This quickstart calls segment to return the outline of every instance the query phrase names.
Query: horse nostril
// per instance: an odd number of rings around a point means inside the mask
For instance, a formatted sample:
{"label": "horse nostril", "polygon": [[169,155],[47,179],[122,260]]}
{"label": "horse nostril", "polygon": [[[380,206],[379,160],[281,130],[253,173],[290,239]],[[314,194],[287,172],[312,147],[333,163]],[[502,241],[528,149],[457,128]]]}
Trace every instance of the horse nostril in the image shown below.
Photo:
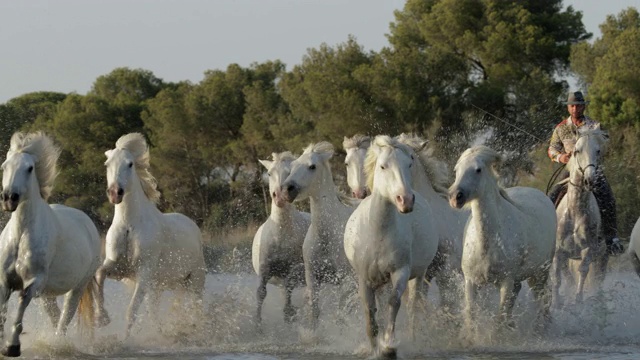
{"label": "horse nostril", "polygon": [[13,201],[17,201],[19,197],[18,194],[14,193],[13,192],[10,196],[10,200]]}
{"label": "horse nostril", "polygon": [[458,192],[456,195],[456,199],[458,200],[462,198],[462,196],[463,196],[461,192]]}
{"label": "horse nostril", "polygon": [[121,188],[119,188],[117,192],[118,197],[119,196],[122,196],[124,194],[124,190]]}
{"label": "horse nostril", "polygon": [[295,187],[293,185],[290,185],[287,187],[287,191],[291,192],[295,190]]}
{"label": "horse nostril", "polygon": [[397,197],[396,195],[396,201],[401,204],[405,203],[404,202],[404,200],[402,196],[398,195]]}
{"label": "horse nostril", "polygon": [[272,192],[272,197],[275,198],[276,196],[276,192],[274,192],[276,191]]}

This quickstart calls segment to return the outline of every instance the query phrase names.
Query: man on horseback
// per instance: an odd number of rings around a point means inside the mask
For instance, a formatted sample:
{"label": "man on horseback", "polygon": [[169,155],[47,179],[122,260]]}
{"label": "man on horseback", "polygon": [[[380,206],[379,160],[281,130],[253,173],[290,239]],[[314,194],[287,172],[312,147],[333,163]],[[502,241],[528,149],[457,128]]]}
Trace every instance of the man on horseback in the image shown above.
{"label": "man on horseback", "polygon": [[[579,129],[590,129],[598,126],[599,122],[584,115],[587,102],[584,98],[581,91],[570,92],[566,104],[570,116],[561,122],[555,127],[548,150],[548,155],[551,160],[565,165],[571,157],[576,142]],[[608,252],[613,255],[618,255],[625,252],[617,235],[616,205],[614,196],[610,186],[601,168],[597,168],[597,183],[593,192],[600,210],[602,222],[603,232]],[[567,183],[555,185],[549,195],[556,208],[566,191]],[[569,171],[564,170],[557,180],[562,180],[569,177]]]}

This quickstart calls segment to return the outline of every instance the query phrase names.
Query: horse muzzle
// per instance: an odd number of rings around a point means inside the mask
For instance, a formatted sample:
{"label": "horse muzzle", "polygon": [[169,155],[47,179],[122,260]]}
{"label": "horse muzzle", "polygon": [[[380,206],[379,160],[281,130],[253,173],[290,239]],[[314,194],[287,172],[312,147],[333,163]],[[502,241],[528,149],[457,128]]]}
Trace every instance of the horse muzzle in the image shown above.
{"label": "horse muzzle", "polygon": [[412,212],[413,210],[414,205],[415,201],[415,194],[410,194],[412,195],[406,195],[402,196],[400,195],[396,196],[396,206],[399,212],[403,214],[407,214]]}
{"label": "horse muzzle", "polygon": [[352,195],[354,198],[361,199],[365,199],[369,194],[368,189],[366,188],[360,188],[352,191]]}
{"label": "horse muzzle", "polygon": [[460,209],[465,205],[466,201],[466,196],[465,196],[463,191],[459,190],[454,190],[456,191],[450,191],[449,194],[449,203],[451,207],[458,209]]}
{"label": "horse muzzle", "polygon": [[19,195],[15,193],[2,192],[1,198],[2,200],[2,208],[4,211],[11,212],[15,211],[17,209],[19,202]]}
{"label": "horse muzzle", "polygon": [[287,200],[284,199],[281,191],[274,191],[272,194],[272,198],[274,203],[277,207],[282,208],[288,203]]}
{"label": "horse muzzle", "polygon": [[122,202],[124,193],[124,188],[112,186],[107,189],[107,196],[109,200],[110,203],[115,204],[119,204]]}
{"label": "horse muzzle", "polygon": [[286,201],[290,203],[292,203],[297,197],[299,193],[299,186],[296,185],[298,184],[292,183],[286,183],[282,185],[281,190],[282,198]]}

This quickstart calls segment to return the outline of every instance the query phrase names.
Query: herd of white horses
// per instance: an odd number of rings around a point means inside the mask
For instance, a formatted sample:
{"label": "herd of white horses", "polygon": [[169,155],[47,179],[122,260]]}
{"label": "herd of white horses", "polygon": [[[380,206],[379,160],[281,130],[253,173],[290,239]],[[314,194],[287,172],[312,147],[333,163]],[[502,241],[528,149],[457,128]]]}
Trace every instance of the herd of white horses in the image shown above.
{"label": "herd of white horses", "polygon": [[[549,322],[551,301],[560,304],[560,279],[577,269],[576,303],[581,301],[588,272],[593,271],[597,286],[604,278],[608,257],[600,232],[600,215],[591,190],[606,144],[606,135],[597,128],[580,134],[567,169],[570,173],[568,192],[556,210],[545,193],[530,187],[503,188],[498,185],[500,154],[485,146],[476,146],[463,151],[455,167],[455,181],[450,185],[446,165],[434,157],[423,139],[410,135],[344,138],[346,177],[354,197],[343,196],[334,183],[330,163],[335,148],[328,142],[311,143],[298,158],[289,152],[274,153],[272,159],[259,161],[267,169],[272,202],[270,215],[254,236],[251,261],[258,276],[256,323],[260,328],[262,307],[269,282],[281,285],[285,293],[284,320],[292,321],[296,312],[290,301],[293,289],[304,286],[311,326],[316,327],[320,316],[319,296],[321,283],[340,284],[352,279],[356,281],[372,353],[395,357],[398,342],[395,337],[396,319],[405,291],[410,331],[412,335],[419,301],[426,296],[428,286],[435,278],[440,292],[439,306],[452,312],[460,305],[464,319],[461,336],[472,334],[479,305],[477,294],[480,287],[490,284],[498,286],[500,297],[495,330],[513,327],[512,311],[523,281],[527,281],[538,307],[538,331],[543,331]],[[6,356],[19,356],[23,315],[32,298],[42,297],[44,308],[59,335],[64,335],[76,311],[87,326],[106,325],[111,321],[104,307],[103,285],[106,278],[126,281],[134,288],[127,311],[124,336],[128,338],[145,295],[156,307],[163,290],[180,290],[194,309],[202,309],[206,270],[200,229],[191,219],[178,213],[162,214],[155,205],[160,195],[149,169],[149,149],[144,137],[136,132],[122,136],[106,154],[107,199],[115,206],[113,221],[107,233],[103,254],[101,237],[89,217],[77,209],[47,203],[57,172],[58,147],[43,133],[14,133],[3,167],[1,206],[12,214],[0,237],[0,333],[3,338],[9,297],[14,290],[19,292],[17,313],[2,353]],[[376,297],[387,283],[390,287],[384,334],[378,338]],[[628,255],[640,276],[640,220],[633,231]],[[292,202],[308,200],[310,213],[300,211]],[[65,295],[61,312],[55,297]],[[464,301],[458,298],[464,289]]]}

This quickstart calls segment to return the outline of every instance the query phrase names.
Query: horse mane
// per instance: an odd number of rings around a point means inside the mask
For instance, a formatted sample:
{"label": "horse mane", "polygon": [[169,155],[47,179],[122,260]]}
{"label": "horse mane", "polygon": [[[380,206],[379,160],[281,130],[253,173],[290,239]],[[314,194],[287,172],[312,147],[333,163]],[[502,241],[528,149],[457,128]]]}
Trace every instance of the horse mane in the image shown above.
{"label": "horse mane", "polygon": [[289,151],[283,151],[285,152],[277,153],[272,153],[272,160],[275,162],[290,162],[298,158]]}
{"label": "horse mane", "polygon": [[470,158],[475,158],[484,163],[491,169],[491,174],[496,181],[496,185],[499,190],[499,194],[507,201],[517,207],[521,206],[513,201],[502,186],[499,185],[497,181],[499,177],[498,171],[496,169],[503,160],[501,155],[496,151],[484,145],[479,145],[467,149],[462,153],[455,166],[456,171],[460,164],[466,161]]}
{"label": "horse mane", "polygon": [[599,145],[600,145],[606,148],[606,146],[608,142],[608,135],[607,131],[602,130],[599,126],[594,128],[589,128],[582,130],[580,130],[578,134],[578,138],[594,136],[597,140]]}
{"label": "horse mane", "polygon": [[366,177],[366,182],[369,189],[373,189],[373,180],[375,171],[375,167],[378,155],[379,152],[374,150],[386,147],[394,149],[399,149],[409,156],[412,156],[413,151],[411,147],[401,142],[397,139],[386,135],[379,135],[374,138],[374,140],[366,154],[364,166],[364,170]]}
{"label": "horse mane", "polygon": [[334,153],[334,148],[332,144],[326,141],[322,141],[317,143],[308,145],[305,149],[304,148],[303,154],[315,153],[322,154],[327,154],[331,157]]}
{"label": "horse mane", "polygon": [[7,156],[17,153],[24,153],[32,155],[36,160],[35,172],[40,188],[40,193],[43,199],[47,201],[53,188],[54,181],[58,174],[57,163],[61,150],[54,143],[52,139],[42,132],[28,133],[17,132],[12,135],[10,142],[10,149]]}
{"label": "horse mane", "polygon": [[365,149],[365,150],[369,148],[372,139],[368,136],[360,134],[356,134],[350,138],[344,137],[343,143],[342,145],[345,150],[352,148],[361,149]]}
{"label": "horse mane", "polygon": [[120,137],[116,142],[116,148],[127,150],[133,155],[135,165],[136,173],[140,180],[144,192],[148,199],[155,203],[160,199],[160,193],[157,189],[157,182],[153,175],[149,172],[150,164],[149,148],[143,135],[139,133],[130,133]]}
{"label": "horse mane", "polygon": [[437,193],[446,197],[448,193],[449,175],[446,163],[437,159],[433,155],[434,149],[425,147],[426,140],[414,134],[401,133],[396,139],[412,148],[416,154],[419,161],[425,170],[427,176],[430,181],[433,188]]}

